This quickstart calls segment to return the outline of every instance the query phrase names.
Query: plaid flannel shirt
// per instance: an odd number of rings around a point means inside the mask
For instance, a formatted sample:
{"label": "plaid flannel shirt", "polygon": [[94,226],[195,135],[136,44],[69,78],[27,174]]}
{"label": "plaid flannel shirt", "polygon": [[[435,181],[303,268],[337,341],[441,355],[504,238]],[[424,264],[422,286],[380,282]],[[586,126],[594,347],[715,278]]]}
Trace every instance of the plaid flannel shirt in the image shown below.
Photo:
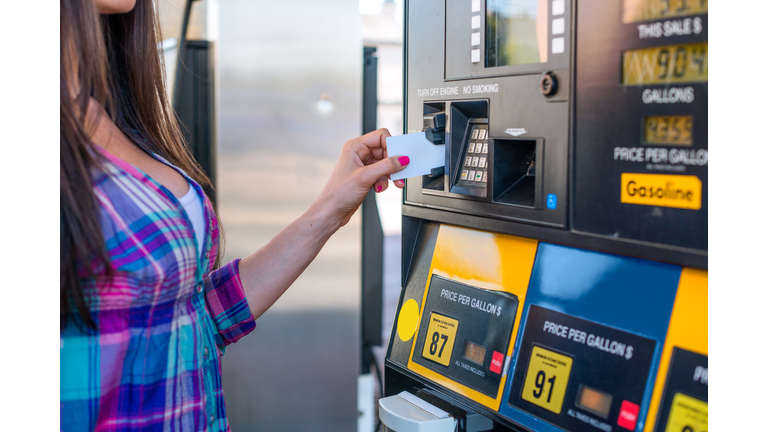
{"label": "plaid flannel shirt", "polygon": [[[205,230],[203,254],[199,255],[191,222],[179,202],[169,191],[139,170],[103,150],[103,170],[94,170],[93,180],[104,237],[114,270],[112,279],[107,279],[99,269],[95,279],[82,281],[84,295],[99,329],[95,331],[71,323],[60,333],[60,425],[62,431],[127,431],[131,430],[196,431],[229,431],[222,388],[220,358],[226,345],[235,342],[255,328],[255,322],[248,306],[240,280],[237,259],[213,272],[219,240],[218,224],[210,201],[204,197]],[[175,167],[203,197],[202,188]]]}

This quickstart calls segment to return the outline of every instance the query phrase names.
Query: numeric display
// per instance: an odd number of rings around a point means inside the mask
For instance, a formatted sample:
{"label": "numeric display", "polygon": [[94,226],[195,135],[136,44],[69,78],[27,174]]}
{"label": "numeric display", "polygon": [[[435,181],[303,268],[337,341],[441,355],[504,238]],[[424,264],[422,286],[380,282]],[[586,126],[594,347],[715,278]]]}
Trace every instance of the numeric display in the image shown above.
{"label": "numeric display", "polygon": [[676,45],[628,50],[623,53],[622,60],[622,85],[645,85],[708,82],[708,42],[691,44]]}

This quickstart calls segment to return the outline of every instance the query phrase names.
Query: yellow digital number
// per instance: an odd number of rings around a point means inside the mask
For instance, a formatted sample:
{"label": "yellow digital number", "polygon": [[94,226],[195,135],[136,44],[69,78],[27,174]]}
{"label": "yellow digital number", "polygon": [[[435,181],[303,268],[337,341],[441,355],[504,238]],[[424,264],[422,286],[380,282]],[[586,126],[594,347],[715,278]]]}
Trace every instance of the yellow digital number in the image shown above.
{"label": "yellow digital number", "polygon": [[706,41],[701,43],[646,48],[624,51],[622,62],[622,84],[627,85],[643,85],[708,82],[708,45]]}
{"label": "yellow digital number", "polygon": [[683,146],[691,146],[693,142],[692,136],[693,116],[650,116],[645,118],[644,127],[645,143],[650,144],[674,145]]}
{"label": "yellow digital number", "polygon": [[442,316],[436,313],[432,313],[431,315],[422,353],[422,357],[429,359],[445,366],[449,365],[450,360],[454,344],[458,326],[458,320]]}
{"label": "yellow digital number", "polygon": [[692,397],[677,392],[673,398],[672,404],[666,427],[665,432],[706,432],[708,429],[708,403]]}
{"label": "yellow digital number", "polygon": [[664,19],[691,15],[704,14],[708,12],[708,0],[624,0],[623,20],[625,23],[632,22],[659,19]]}
{"label": "yellow digital number", "polygon": [[522,399],[555,413],[560,414],[569,380],[573,359],[569,357],[534,345],[531,355],[523,388]]}

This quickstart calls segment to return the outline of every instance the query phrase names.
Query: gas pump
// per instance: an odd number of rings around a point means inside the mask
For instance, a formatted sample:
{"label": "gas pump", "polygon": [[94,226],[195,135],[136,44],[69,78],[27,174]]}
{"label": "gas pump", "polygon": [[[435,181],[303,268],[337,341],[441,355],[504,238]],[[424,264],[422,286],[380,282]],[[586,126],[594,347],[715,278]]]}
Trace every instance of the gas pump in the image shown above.
{"label": "gas pump", "polygon": [[385,362],[385,397],[379,403],[380,420],[392,431],[706,431],[708,406],[707,287],[708,138],[707,133],[707,1],[667,0],[579,0],[424,0],[405,4],[404,118],[406,133],[425,131],[434,143],[446,143],[445,168],[406,182],[402,212],[402,289]]}

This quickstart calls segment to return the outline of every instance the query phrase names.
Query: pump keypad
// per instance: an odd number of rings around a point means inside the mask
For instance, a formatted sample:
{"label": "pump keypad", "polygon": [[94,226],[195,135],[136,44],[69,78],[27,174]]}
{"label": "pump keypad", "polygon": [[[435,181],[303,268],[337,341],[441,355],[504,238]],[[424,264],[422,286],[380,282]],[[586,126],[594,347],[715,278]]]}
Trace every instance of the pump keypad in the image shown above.
{"label": "pump keypad", "polygon": [[465,156],[459,160],[463,160],[459,182],[463,186],[481,187],[484,188],[487,186],[488,148],[488,132],[487,125],[474,125],[469,136],[469,140],[465,148]]}

